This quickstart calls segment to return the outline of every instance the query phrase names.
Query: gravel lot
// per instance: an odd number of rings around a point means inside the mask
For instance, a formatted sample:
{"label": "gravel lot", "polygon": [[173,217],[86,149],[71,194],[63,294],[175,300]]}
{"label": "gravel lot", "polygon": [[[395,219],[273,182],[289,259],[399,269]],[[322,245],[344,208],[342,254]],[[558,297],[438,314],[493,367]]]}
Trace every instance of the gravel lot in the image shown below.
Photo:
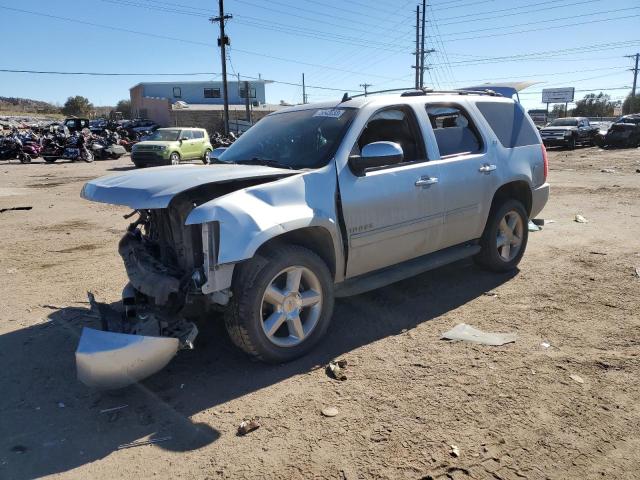
{"label": "gravel lot", "polygon": [[[121,217],[128,210],[80,200],[82,182],[100,175],[131,168],[128,158],[91,164],[0,163],[0,207],[33,206],[32,210],[0,213],[0,433],[0,479],[23,479],[48,476],[83,479],[142,478],[337,478],[358,478],[637,479],[640,466],[640,279],[633,274],[640,263],[640,151],[587,149],[550,152],[552,198],[541,216],[556,221],[530,236],[528,250],[518,272],[508,275],[489,274],[464,261],[373,292],[337,302],[332,326],[326,339],[308,358],[277,367],[252,362],[232,347],[216,316],[203,323],[195,351],[180,353],[167,369],[137,386],[112,395],[87,389],[75,379],[74,352],[81,326],[98,324],[87,312],[86,291],[90,290],[102,301],[116,302],[126,279],[116,245],[128,222]],[[491,347],[441,341],[440,335],[461,321],[487,331],[518,333],[516,344]],[[329,379],[322,367],[335,357],[348,359],[347,381]],[[241,438],[235,434],[240,421],[257,416],[262,427]],[[118,450],[119,445],[146,439],[164,440],[156,444]],[[320,411],[329,405],[338,408],[338,416],[325,418]],[[584,225],[573,221],[578,212],[590,221]],[[452,444],[459,448],[459,457],[452,455]]]}

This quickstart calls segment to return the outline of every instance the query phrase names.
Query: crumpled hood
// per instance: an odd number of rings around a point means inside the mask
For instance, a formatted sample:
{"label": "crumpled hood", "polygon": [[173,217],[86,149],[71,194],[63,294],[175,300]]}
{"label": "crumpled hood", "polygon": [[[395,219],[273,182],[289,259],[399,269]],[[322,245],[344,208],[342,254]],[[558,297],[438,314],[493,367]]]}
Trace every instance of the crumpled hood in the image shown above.
{"label": "crumpled hood", "polygon": [[216,164],[203,166],[189,165],[158,167],[154,168],[137,170],[101,177],[86,183],[81,191],[81,197],[93,201],[117,205],[123,205],[135,209],[149,209],[166,208],[174,196],[182,192],[201,185],[257,178],[280,178],[297,174],[297,171],[268,167],[264,166],[231,164],[227,165]]}

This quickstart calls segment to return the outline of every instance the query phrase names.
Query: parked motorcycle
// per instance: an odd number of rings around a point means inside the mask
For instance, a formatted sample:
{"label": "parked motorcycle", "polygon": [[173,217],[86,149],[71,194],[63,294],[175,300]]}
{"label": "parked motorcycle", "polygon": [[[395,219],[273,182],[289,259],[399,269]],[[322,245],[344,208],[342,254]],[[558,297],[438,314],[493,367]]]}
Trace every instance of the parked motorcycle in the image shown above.
{"label": "parked motorcycle", "polygon": [[43,143],[43,147],[42,156],[47,163],[53,163],[58,159],[67,159],[73,161],[82,160],[88,163],[93,162],[94,156],[90,149],[87,148],[85,136],[82,132],[76,132],[72,135],[66,138],[64,134],[56,133],[47,137]]}
{"label": "parked motorcycle", "polygon": [[126,153],[126,148],[119,144],[120,138],[117,132],[112,132],[108,130],[104,130],[104,136],[93,136],[90,143],[90,147],[93,153],[95,158],[103,160],[108,159],[118,159]]}
{"label": "parked motorcycle", "polygon": [[24,151],[22,142],[16,133],[13,133],[12,135],[0,138],[0,160],[8,160],[17,159],[22,163],[30,163],[31,159],[30,155]]}

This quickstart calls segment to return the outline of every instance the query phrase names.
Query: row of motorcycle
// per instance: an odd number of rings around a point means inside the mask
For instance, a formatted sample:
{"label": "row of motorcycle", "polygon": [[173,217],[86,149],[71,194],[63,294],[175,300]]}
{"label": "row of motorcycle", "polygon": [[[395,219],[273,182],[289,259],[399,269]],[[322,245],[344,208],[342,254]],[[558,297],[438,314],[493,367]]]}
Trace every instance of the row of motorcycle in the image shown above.
{"label": "row of motorcycle", "polygon": [[20,131],[15,128],[8,135],[0,136],[0,160],[11,160],[16,159],[23,163],[30,163],[33,159],[41,157],[48,163],[53,163],[59,159],[65,159],[73,162],[78,161],[92,162],[95,160],[118,159],[129,151],[143,133],[135,134],[106,129],[100,133],[92,133],[87,129],[71,133],[65,128],[53,128],[40,134],[32,130]]}

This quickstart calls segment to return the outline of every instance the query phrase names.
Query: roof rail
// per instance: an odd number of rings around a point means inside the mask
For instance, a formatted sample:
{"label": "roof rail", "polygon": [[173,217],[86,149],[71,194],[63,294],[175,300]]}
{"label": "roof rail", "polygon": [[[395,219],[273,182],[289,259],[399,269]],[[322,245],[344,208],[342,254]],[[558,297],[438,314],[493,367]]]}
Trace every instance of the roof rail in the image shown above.
{"label": "roof rail", "polygon": [[346,91],[342,98],[342,102],[346,102],[354,98],[383,93],[389,93],[402,91],[400,97],[424,96],[431,94],[448,94],[471,95],[503,96],[502,95],[490,89],[482,90],[436,90],[429,88],[416,89],[414,88],[398,88],[394,89],[390,89],[370,92],[351,96]]}

